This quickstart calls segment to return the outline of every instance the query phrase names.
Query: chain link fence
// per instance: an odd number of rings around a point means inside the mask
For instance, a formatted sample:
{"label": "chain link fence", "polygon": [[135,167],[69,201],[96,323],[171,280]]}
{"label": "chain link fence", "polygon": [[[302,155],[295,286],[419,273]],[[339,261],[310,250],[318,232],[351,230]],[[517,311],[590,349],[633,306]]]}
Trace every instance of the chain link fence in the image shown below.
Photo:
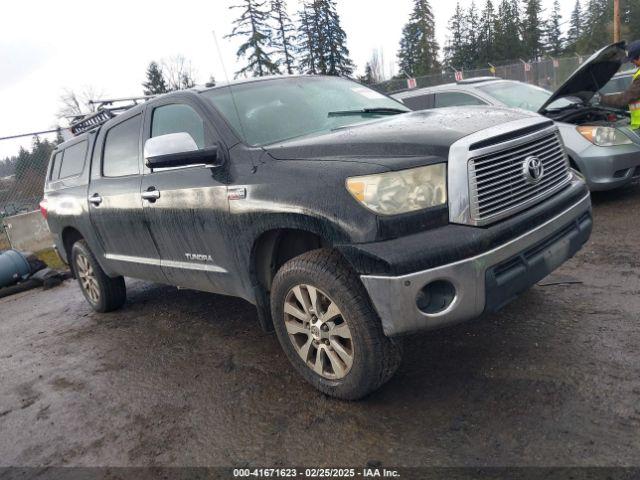
{"label": "chain link fence", "polygon": [[[521,62],[502,65],[489,65],[485,68],[469,70],[462,70],[458,71],[451,69],[440,74],[417,77],[415,88],[423,88],[456,82],[456,77],[466,79],[478,77],[494,76],[504,79],[520,81],[536,85],[551,90],[556,90],[589,56],[578,56],[553,59],[549,58],[534,62]],[[384,93],[392,93],[408,89],[408,78],[399,78],[373,85],[374,89]]]}
{"label": "chain link fence", "polygon": [[56,144],[55,135],[44,135],[46,136],[27,137],[8,140],[0,140],[0,220],[2,227],[0,231],[0,251],[11,247],[5,225],[5,219],[21,214],[31,212],[39,209],[39,204],[42,199],[47,166],[52,152]]}

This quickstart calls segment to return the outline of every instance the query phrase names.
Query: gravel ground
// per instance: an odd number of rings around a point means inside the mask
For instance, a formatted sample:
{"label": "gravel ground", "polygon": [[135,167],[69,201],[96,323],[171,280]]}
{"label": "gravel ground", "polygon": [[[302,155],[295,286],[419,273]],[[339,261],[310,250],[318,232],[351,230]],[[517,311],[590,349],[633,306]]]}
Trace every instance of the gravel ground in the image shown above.
{"label": "gravel ground", "polygon": [[403,366],[389,384],[362,402],[348,403],[329,399],[302,382],[289,366],[274,337],[258,330],[254,308],[241,300],[133,281],[128,282],[129,301],[123,310],[110,314],[91,313],[74,280],[50,291],[33,291],[0,300],[0,465],[40,466],[55,465],[94,466],[266,466],[319,465],[471,466],[484,465],[535,466],[640,465],[640,276],[640,185],[594,197],[596,228],[586,249],[545,282],[565,284],[537,286],[499,314],[453,328],[408,338]]}

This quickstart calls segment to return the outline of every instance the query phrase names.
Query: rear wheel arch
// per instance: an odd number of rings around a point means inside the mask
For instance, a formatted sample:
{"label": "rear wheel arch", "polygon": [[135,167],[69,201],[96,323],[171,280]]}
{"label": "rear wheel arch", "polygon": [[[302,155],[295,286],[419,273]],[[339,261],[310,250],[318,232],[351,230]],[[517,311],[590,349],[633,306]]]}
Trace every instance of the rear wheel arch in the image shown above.
{"label": "rear wheel arch", "polygon": [[65,255],[73,276],[76,277],[76,273],[73,264],[71,260],[71,256],[73,245],[77,242],[84,239],[84,236],[76,228],[68,226],[64,228],[61,234],[61,237]]}

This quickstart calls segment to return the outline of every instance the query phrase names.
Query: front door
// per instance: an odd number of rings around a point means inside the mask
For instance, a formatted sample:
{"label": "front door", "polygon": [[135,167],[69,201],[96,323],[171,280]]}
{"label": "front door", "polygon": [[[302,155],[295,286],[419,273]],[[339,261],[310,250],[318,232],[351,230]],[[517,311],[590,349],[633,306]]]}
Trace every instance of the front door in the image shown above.
{"label": "front door", "polygon": [[[234,283],[230,272],[234,271],[232,255],[227,249],[223,236],[225,220],[228,214],[228,205],[225,167],[212,168],[204,165],[151,170],[145,167],[141,190],[148,198],[142,202],[146,220],[159,252],[164,273],[170,283],[182,287],[228,294],[235,294]],[[184,100],[169,99],[148,107],[145,120],[144,139],[167,134],[185,132],[190,134],[199,148],[219,144],[219,138],[197,104]]]}
{"label": "front door", "polygon": [[160,256],[144,219],[141,192],[141,166],[140,143],[143,115],[139,113],[123,120],[100,135],[97,142],[92,174],[88,195],[91,222],[100,242],[109,265],[121,275],[166,283],[160,264]]}

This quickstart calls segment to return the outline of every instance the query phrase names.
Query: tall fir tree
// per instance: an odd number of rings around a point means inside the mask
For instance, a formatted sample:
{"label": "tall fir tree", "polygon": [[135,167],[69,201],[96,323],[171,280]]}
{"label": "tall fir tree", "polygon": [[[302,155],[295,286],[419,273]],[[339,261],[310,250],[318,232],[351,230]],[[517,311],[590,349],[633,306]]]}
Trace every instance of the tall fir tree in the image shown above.
{"label": "tall fir tree", "polygon": [[478,39],[479,50],[477,60],[478,65],[485,65],[495,60],[496,25],[497,21],[495,10],[492,0],[487,0],[480,19],[480,31]]}
{"label": "tall fir tree", "polygon": [[472,0],[466,15],[467,30],[465,40],[465,57],[464,68],[473,68],[476,64],[481,51],[480,40],[481,23],[480,18],[475,0]]}
{"label": "tall fir tree", "polygon": [[299,36],[300,42],[300,70],[307,73],[328,75],[345,76],[352,75],[354,68],[347,45],[347,35],[342,27],[335,0],[314,0],[310,2],[304,2],[300,14]]}
{"label": "tall fir tree", "polygon": [[342,27],[335,0],[319,0],[320,8],[320,18],[322,22],[323,30],[322,32],[325,38],[326,51],[324,53],[327,68],[325,73],[329,75],[348,76],[352,74],[355,68],[354,64],[350,58],[350,53],[347,47],[347,35]]}
{"label": "tall fir tree", "polygon": [[541,0],[525,0],[525,4],[524,19],[522,23],[523,50],[527,58],[534,61],[540,58],[543,52],[543,47],[544,25],[542,19],[542,9]]}
{"label": "tall fir tree", "polygon": [[295,66],[294,49],[296,38],[294,33],[295,28],[287,12],[285,0],[271,0],[271,15],[274,22],[274,27],[275,33],[273,38],[274,52],[278,57],[276,63],[279,69],[285,73],[290,74],[294,73]]}
{"label": "tall fir tree", "polygon": [[613,26],[613,0],[589,0],[586,11],[583,34],[578,42],[578,53],[590,53],[602,47],[606,43],[610,43],[606,40],[612,38]]}
{"label": "tall fir tree", "polygon": [[269,24],[270,13],[266,6],[266,0],[242,0],[242,4],[229,7],[231,9],[241,9],[241,14],[234,22],[234,27],[231,33],[224,38],[232,38],[239,37],[244,40],[236,54],[238,59],[245,59],[246,65],[235,73],[235,77],[248,76],[260,77],[279,73],[277,64],[271,58],[271,50],[273,46],[272,30]]}
{"label": "tall fir tree", "polygon": [[317,74],[316,41],[316,28],[314,24],[315,15],[312,4],[303,0],[301,9],[298,13],[297,56],[298,54],[298,68],[301,73],[310,74]]}
{"label": "tall fir tree", "polygon": [[458,0],[454,13],[449,22],[448,27],[449,34],[447,38],[447,42],[444,49],[444,56],[446,65],[457,69],[463,67],[467,61],[465,53],[467,30],[467,23],[465,13]]}
{"label": "tall fir tree", "polygon": [[428,0],[414,0],[413,10],[408,21],[403,30],[398,56],[401,72],[411,76],[422,76],[439,70],[438,53],[439,47],[435,37],[435,23],[432,9]]}
{"label": "tall fir tree", "polygon": [[581,0],[576,0],[576,2],[570,18],[570,24],[567,36],[567,41],[566,50],[571,53],[577,52],[579,46],[578,44],[584,33],[584,21],[582,11]]}
{"label": "tall fir tree", "polygon": [[513,61],[519,59],[522,53],[522,42],[520,34],[521,28],[519,6],[517,0],[502,0],[498,9],[498,17],[496,23],[496,37],[494,50],[496,55],[496,59]]}
{"label": "tall fir tree", "polygon": [[545,49],[546,53],[554,57],[560,56],[563,51],[564,43],[561,26],[562,20],[559,0],[554,0],[553,8],[545,28]]}
{"label": "tall fir tree", "polygon": [[166,93],[169,91],[162,69],[158,63],[152,60],[149,65],[146,72],[146,81],[142,83],[144,95],[157,95]]}

